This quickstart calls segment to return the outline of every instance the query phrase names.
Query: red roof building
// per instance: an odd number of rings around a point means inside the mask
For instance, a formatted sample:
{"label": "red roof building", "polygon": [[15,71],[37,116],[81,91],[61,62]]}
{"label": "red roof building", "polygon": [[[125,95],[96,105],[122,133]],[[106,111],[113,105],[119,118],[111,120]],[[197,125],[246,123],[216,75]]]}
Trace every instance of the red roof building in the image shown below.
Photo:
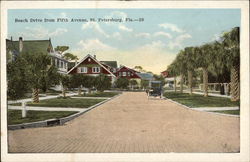
{"label": "red roof building", "polygon": [[100,62],[94,57],[88,54],[87,56],[86,56],[77,64],[71,69],[68,72],[68,74],[74,74],[78,73],[84,75],[95,76],[99,76],[97,75],[103,74],[111,77],[112,84],[116,79],[116,78],[115,74],[111,71],[115,70],[110,66]]}

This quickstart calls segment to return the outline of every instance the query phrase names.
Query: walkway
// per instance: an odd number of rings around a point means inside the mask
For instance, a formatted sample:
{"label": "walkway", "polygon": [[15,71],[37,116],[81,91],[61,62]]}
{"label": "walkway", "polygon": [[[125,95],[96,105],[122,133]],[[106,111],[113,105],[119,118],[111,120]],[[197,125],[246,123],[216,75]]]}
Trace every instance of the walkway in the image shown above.
{"label": "walkway", "polygon": [[[33,98],[28,98],[24,99],[16,100],[8,101],[8,104],[17,103],[25,102],[29,102],[33,100]],[[39,100],[44,100],[49,99],[56,98],[60,96],[61,96],[61,94],[59,95],[50,95],[43,97],[39,97]],[[77,95],[77,93],[67,93],[66,96],[72,96]]]}
{"label": "walkway", "polygon": [[[64,107],[66,108],[56,107],[38,107],[32,106],[34,107],[30,106],[28,106],[27,105],[26,110],[41,111],[84,111],[88,108],[70,108]],[[8,109],[15,110],[21,110],[24,109],[20,106],[14,106],[8,105]]]}
{"label": "walkway", "polygon": [[12,131],[8,131],[9,138],[9,152],[41,152],[45,153],[52,152],[76,153],[91,152],[99,153],[102,152],[120,152],[124,153],[129,152],[240,152],[240,119],[236,117],[223,116],[215,114],[187,109],[181,106],[166,100],[155,100],[157,99],[148,100],[145,92],[125,92],[120,96],[84,114],[62,126],[25,129]]}

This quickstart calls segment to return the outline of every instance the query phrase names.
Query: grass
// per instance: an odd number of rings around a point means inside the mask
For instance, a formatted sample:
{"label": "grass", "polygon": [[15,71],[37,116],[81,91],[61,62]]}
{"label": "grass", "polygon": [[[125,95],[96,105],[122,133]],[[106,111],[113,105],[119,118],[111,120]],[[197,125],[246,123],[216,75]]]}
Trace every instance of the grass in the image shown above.
{"label": "grass", "polygon": [[238,115],[240,115],[240,110],[226,110],[224,111],[212,111],[214,112],[227,114]]}
{"label": "grass", "polygon": [[[69,107],[78,108],[86,108],[96,104],[105,100],[101,99],[84,99],[65,97],[67,98],[59,97],[57,97],[59,98],[55,98],[46,100],[42,100],[38,103],[34,103],[30,102],[27,103],[28,106],[48,107],[61,107],[65,108]],[[15,106],[19,106],[22,104],[20,103],[11,104],[11,105]]]}
{"label": "grass", "polygon": [[[83,95],[85,94],[80,95],[81,98],[82,97],[112,97],[119,94],[118,92],[98,92],[94,93],[88,94]],[[79,97],[79,95],[77,95],[78,97]]]}
{"label": "grass", "polygon": [[232,107],[239,106],[239,102],[232,102],[229,98],[217,97],[208,96],[210,97],[204,97],[201,95],[196,94],[190,95],[186,93],[172,92],[166,92],[164,95],[165,97],[173,100],[189,107],[195,108],[200,107]]}
{"label": "grass", "polygon": [[77,113],[78,112],[70,111],[27,111],[27,117],[22,119],[21,110],[8,110],[8,125],[19,124],[23,123],[27,123],[41,121],[49,119],[60,118],[72,115],[73,114]]}

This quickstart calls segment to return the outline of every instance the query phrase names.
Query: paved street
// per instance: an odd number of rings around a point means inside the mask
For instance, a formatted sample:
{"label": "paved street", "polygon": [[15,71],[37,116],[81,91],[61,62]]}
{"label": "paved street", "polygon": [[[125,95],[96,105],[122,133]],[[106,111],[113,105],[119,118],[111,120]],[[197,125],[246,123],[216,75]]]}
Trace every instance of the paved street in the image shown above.
{"label": "paved street", "polygon": [[8,131],[9,139],[9,152],[62,152],[66,153],[77,152],[93,152],[97,153],[104,152],[171,152],[240,152],[240,119],[236,117],[225,116],[187,109],[181,106],[166,100],[153,99],[148,100],[145,92],[125,92],[120,96],[95,108],[88,112],[62,126],[25,129],[12,131]]}

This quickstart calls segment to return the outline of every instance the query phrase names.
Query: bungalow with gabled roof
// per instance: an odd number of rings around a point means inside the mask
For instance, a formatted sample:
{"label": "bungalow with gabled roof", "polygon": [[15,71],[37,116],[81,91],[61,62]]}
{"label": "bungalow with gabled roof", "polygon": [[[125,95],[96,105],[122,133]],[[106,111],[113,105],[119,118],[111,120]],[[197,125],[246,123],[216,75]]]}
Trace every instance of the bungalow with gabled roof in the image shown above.
{"label": "bungalow with gabled roof", "polygon": [[[71,69],[69,70],[67,74],[76,74],[76,73],[84,75],[93,76],[97,76],[101,74],[102,74],[106,75],[110,77],[112,85],[115,82],[116,78],[115,74],[112,71],[116,70],[115,65],[117,65],[116,61],[112,62],[112,63],[114,66],[106,64],[105,61],[98,61],[95,56],[92,56],[89,54],[86,56],[77,64]],[[109,63],[111,63],[110,61]]]}

